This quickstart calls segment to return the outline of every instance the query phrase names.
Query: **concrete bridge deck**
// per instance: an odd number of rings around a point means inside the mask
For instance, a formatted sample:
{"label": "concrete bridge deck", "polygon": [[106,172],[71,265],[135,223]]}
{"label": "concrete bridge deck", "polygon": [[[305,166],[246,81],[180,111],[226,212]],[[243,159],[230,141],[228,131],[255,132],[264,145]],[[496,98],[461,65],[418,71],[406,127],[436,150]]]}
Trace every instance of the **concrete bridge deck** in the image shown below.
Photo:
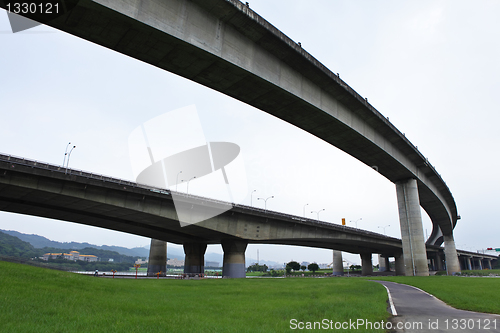
{"label": "concrete bridge deck", "polygon": [[[176,214],[171,191],[115,178],[62,167],[23,158],[0,154],[0,210],[22,214],[37,216],[90,225],[144,236],[159,240],[192,246],[196,244],[252,243],[294,245],[322,248],[361,254],[366,257],[365,266],[371,265],[371,254],[376,253],[386,258],[390,257],[401,258],[403,242],[399,239],[368,231],[232,203],[232,209],[220,215],[197,224],[181,227]],[[491,268],[491,260],[497,260],[496,256],[463,251],[458,251],[462,269],[476,269]],[[445,263],[442,246],[427,245],[427,254],[432,268],[438,270],[444,269]],[[201,205],[218,204],[222,202],[208,198],[186,195],[190,203]]]}
{"label": "concrete bridge deck", "polygon": [[[31,18],[42,22],[55,28],[181,76],[244,102],[300,128],[344,151],[374,169],[396,185],[406,274],[411,275],[428,275],[426,244],[440,245],[444,242],[447,261],[453,272],[460,272],[460,267],[453,237],[453,230],[459,218],[457,208],[451,192],[441,176],[418,149],[387,119],[336,74],[329,70],[304,49],[239,0],[67,0],[65,12],[56,17],[45,18],[40,15],[26,14]],[[420,206],[426,211],[434,225],[431,236],[425,241],[422,229]],[[269,235],[286,243],[290,237],[285,235],[274,236],[271,229]],[[176,233],[182,239],[181,230],[170,230],[169,235]],[[213,227],[211,232],[223,234],[222,230]],[[368,243],[360,241],[358,251]],[[248,214],[254,221],[257,216]],[[154,221],[157,228],[162,224]],[[231,213],[240,216],[232,209]]]}

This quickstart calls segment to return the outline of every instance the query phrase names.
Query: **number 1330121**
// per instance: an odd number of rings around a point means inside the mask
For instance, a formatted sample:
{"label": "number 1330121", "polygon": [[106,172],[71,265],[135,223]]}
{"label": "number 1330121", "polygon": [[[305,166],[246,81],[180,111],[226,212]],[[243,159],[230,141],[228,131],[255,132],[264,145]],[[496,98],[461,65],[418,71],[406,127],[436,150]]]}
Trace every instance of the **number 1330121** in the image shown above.
{"label": "number 1330121", "polygon": [[14,2],[10,3],[7,3],[6,7],[9,12],[16,14],[59,14],[59,3],[53,3],[47,2],[43,3],[27,2]]}

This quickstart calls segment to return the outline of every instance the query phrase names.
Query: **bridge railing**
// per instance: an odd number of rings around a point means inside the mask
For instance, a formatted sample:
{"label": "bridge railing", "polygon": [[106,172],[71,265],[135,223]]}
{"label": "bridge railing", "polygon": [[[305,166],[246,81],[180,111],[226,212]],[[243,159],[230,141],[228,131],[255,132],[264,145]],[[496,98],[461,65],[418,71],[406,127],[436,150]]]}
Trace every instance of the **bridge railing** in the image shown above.
{"label": "bridge railing", "polygon": [[44,169],[65,174],[81,176],[90,179],[99,180],[137,188],[141,188],[164,194],[170,194],[170,192],[162,188],[151,186],[113,177],[100,174],[92,173],[80,170],[67,168],[61,166],[24,158],[12,155],[6,155],[0,153],[0,161],[5,161],[16,164],[21,165],[29,166],[35,168]]}
{"label": "bridge railing", "polygon": [[79,176],[91,179],[123,185],[135,188],[139,188],[166,195],[171,195],[173,193],[179,196],[183,196],[192,200],[198,200],[204,202],[210,202],[223,205],[233,205],[231,207],[253,212],[267,217],[277,217],[283,219],[287,219],[295,223],[306,225],[313,227],[322,226],[341,231],[350,231],[366,235],[376,236],[388,239],[400,240],[396,238],[365,230],[339,225],[332,223],[298,216],[250,206],[228,202],[211,198],[178,192],[148,185],[99,174],[91,173],[80,170],[67,168],[60,166],[16,156],[12,155],[0,154],[0,161],[6,161],[10,163],[38,168],[66,174]]}

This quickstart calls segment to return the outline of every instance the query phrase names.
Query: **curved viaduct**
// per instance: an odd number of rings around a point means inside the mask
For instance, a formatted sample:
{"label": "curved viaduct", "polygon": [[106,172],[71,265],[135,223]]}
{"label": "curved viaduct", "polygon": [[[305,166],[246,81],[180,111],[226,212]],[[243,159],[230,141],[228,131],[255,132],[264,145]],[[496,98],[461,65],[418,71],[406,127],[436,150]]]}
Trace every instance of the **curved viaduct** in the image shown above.
{"label": "curved viaduct", "polygon": [[223,244],[225,258],[228,251],[233,256],[239,255],[242,259],[244,273],[244,253],[248,243],[262,243],[307,246],[361,254],[370,258],[367,267],[371,268],[371,253],[377,253],[389,257],[395,257],[398,264],[398,273],[403,273],[401,266],[402,243],[399,239],[367,231],[246,206],[227,203],[196,196],[176,193],[176,200],[182,200],[194,206],[196,210],[228,204],[230,210],[202,222],[182,227],[177,214],[172,193],[163,189],[121,180],[0,154],[0,211],[4,211],[61,220],[120,231],[184,245],[187,260],[195,271],[190,273],[200,273],[204,264],[203,256],[207,244]]}
{"label": "curved viaduct", "polygon": [[441,177],[414,145],[381,114],[343,81],[293,41],[238,0],[67,0],[74,7],[63,15],[45,23],[53,27],[179,75],[235,98],[292,124],[335,146],[373,168],[396,185],[406,271],[406,275],[428,275],[427,262],[420,213],[421,205],[433,222],[433,231],[426,243],[439,246],[444,240],[447,265],[451,273],[460,271],[453,235],[453,230],[459,217],[453,196]]}

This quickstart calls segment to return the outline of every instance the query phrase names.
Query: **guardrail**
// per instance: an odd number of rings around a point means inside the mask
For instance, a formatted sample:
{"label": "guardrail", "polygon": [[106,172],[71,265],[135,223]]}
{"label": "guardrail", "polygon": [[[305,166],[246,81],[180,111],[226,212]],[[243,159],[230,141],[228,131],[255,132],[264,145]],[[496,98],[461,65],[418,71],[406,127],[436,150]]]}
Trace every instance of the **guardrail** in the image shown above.
{"label": "guardrail", "polygon": [[100,174],[96,174],[75,169],[71,169],[47,163],[15,156],[2,154],[0,152],[0,161],[5,161],[14,164],[28,166],[34,168],[44,169],[69,175],[81,176],[89,179],[93,179],[147,190],[169,196],[173,193],[180,196],[204,202],[211,202],[224,205],[232,205],[233,208],[237,208],[246,211],[251,212],[255,215],[262,215],[268,218],[277,217],[281,219],[287,219],[294,223],[316,227],[320,226],[339,231],[346,231],[391,240],[401,241],[400,239],[365,230],[344,226],[338,225],[331,223],[284,213],[262,209],[245,205],[232,203],[210,198],[187,194],[166,189],[133,182]]}

